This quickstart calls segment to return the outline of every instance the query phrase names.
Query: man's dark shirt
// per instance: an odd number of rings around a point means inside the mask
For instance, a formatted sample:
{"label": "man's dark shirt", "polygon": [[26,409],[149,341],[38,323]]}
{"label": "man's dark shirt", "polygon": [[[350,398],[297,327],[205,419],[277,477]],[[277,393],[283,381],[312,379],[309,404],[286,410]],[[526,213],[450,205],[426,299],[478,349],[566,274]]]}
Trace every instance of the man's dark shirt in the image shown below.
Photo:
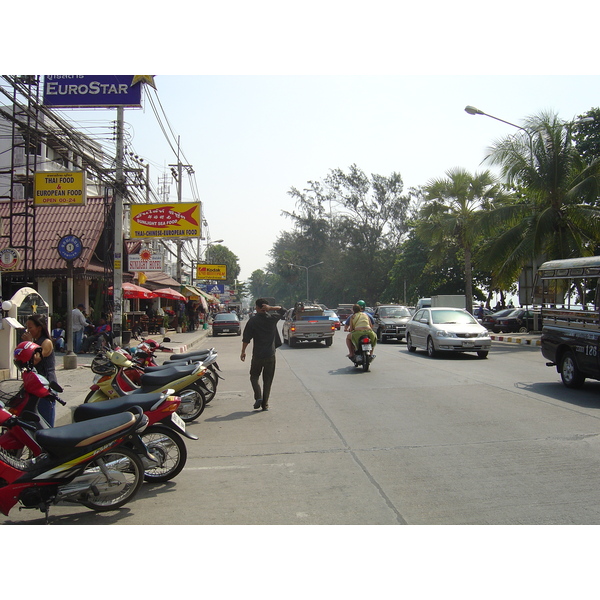
{"label": "man's dark shirt", "polygon": [[276,339],[278,338],[277,323],[285,316],[285,308],[280,310],[267,313],[258,313],[250,318],[244,329],[242,340],[245,344],[253,340],[253,348],[252,355],[256,358],[268,358],[274,355],[276,350]]}

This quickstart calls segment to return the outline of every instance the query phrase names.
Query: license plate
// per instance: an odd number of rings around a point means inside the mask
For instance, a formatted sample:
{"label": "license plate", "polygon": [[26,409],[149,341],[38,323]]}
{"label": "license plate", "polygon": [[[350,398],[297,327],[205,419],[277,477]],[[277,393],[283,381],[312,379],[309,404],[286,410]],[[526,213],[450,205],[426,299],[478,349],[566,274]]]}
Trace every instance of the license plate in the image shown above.
{"label": "license plate", "polygon": [[174,412],[175,413],[171,413],[171,418],[173,423],[177,426],[183,431],[185,431],[185,423],[178,414]]}
{"label": "license plate", "polygon": [[307,337],[310,338],[316,338],[320,337],[320,335],[315,333],[310,333],[312,334],[307,334]]}
{"label": "license plate", "polygon": [[231,331],[227,328],[221,330],[224,332],[229,332]]}
{"label": "license plate", "polygon": [[362,350],[365,351],[371,351],[372,349],[372,345],[370,344],[362,344]]}
{"label": "license plate", "polygon": [[462,345],[464,347],[474,347],[474,342],[463,342]]}

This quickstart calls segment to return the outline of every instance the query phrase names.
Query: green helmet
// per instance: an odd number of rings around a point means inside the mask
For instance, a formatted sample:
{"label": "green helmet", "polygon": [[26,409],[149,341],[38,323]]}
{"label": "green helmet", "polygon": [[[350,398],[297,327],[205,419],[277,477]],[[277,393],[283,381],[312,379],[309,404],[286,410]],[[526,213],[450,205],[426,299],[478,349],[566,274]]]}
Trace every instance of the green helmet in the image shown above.
{"label": "green helmet", "polygon": [[366,306],[366,305],[365,301],[361,300],[358,300],[356,304],[362,308],[363,310]]}

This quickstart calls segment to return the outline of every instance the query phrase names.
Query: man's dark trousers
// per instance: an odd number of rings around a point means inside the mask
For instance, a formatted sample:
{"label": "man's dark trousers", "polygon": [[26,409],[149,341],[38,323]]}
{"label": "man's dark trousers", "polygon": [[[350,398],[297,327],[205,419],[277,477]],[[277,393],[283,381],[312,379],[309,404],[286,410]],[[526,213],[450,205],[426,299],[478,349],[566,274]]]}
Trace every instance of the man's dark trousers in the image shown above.
{"label": "man's dark trousers", "polygon": [[[250,379],[254,394],[255,401],[261,399],[263,408],[268,406],[268,401],[272,384],[274,378],[276,362],[276,358],[274,354],[273,356],[266,358],[259,358],[253,357],[251,362],[250,375]],[[262,372],[262,392],[261,394],[260,378]]]}

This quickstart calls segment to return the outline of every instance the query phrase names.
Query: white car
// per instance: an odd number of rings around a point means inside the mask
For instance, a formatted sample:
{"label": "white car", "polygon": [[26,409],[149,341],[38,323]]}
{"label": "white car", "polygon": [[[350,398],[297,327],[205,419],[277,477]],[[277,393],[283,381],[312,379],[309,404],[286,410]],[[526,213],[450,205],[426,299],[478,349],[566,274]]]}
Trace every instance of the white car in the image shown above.
{"label": "white car", "polygon": [[486,358],[491,347],[491,338],[488,330],[484,327],[469,313],[465,310],[451,307],[431,307],[418,310],[407,324],[406,337],[407,348],[409,352],[414,352],[419,348],[425,349],[431,358],[440,352],[476,352],[480,358]]}

